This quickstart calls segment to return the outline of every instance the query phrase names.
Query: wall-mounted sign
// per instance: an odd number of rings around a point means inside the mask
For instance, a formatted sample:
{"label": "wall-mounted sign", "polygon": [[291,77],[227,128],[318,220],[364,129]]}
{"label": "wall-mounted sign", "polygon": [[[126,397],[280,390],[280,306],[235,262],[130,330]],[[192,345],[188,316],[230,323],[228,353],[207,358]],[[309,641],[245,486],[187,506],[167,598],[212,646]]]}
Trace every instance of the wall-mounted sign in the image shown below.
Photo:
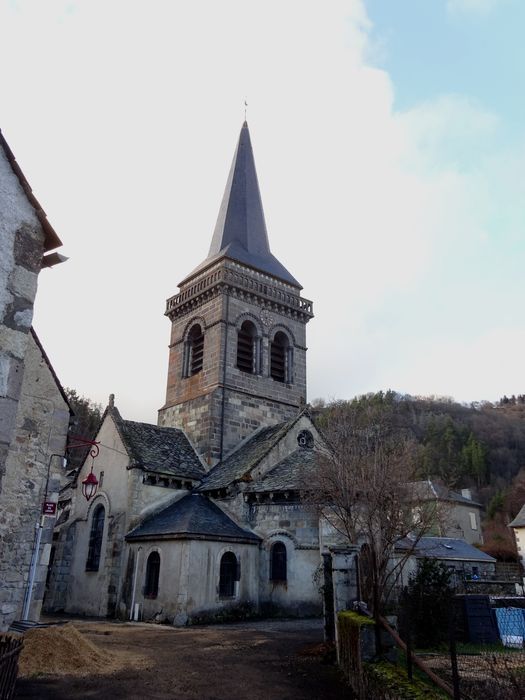
{"label": "wall-mounted sign", "polygon": [[54,515],[56,514],[56,510],[57,504],[54,502],[44,502],[43,505],[43,514],[46,515]]}

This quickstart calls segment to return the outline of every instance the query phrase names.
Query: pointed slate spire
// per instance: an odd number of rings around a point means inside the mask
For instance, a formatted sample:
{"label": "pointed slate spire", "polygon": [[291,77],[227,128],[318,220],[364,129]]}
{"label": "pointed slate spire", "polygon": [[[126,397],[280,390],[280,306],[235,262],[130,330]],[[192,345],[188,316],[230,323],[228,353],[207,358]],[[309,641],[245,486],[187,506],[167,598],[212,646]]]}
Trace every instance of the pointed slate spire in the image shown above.
{"label": "pointed slate spire", "polygon": [[205,260],[189,277],[218,259],[225,257],[235,260],[272,275],[300,288],[300,284],[273,255],[270,250],[248,125],[245,120],[242,128],[224,193],[208,256]]}

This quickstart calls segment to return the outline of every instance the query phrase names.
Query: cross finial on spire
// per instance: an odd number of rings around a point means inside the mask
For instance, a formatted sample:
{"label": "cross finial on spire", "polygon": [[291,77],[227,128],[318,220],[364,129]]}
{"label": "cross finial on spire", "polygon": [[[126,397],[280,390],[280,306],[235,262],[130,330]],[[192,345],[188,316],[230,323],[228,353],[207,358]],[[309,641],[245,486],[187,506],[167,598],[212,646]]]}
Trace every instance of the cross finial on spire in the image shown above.
{"label": "cross finial on spire", "polygon": [[247,120],[247,110],[248,104],[246,98],[244,101],[244,121],[246,124]]}

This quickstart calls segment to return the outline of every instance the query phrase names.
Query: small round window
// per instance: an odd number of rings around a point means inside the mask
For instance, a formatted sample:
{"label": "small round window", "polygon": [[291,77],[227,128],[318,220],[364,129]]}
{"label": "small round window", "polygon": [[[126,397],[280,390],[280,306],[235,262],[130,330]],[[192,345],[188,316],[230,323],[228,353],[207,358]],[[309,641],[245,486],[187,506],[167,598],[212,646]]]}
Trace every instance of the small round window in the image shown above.
{"label": "small round window", "polygon": [[314,438],[311,432],[307,430],[303,430],[298,433],[297,440],[300,447],[312,449],[314,446]]}

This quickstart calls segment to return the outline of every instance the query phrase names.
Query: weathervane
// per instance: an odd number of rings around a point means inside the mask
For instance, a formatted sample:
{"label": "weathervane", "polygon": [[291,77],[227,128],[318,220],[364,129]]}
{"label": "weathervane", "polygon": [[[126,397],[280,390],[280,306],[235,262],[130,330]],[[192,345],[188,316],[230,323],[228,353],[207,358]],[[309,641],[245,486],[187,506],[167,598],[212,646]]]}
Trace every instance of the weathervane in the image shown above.
{"label": "weathervane", "polygon": [[247,120],[247,110],[248,104],[246,98],[244,101],[244,111],[245,123]]}

